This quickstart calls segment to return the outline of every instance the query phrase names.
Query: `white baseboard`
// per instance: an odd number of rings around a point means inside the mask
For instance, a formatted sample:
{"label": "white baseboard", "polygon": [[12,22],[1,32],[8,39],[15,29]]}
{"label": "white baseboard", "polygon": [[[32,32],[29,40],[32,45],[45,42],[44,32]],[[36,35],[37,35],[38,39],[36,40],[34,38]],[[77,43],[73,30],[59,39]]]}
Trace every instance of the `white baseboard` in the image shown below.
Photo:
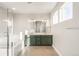
{"label": "white baseboard", "polygon": [[59,56],[63,56],[62,55],[57,48],[53,45],[53,47],[58,54]]}

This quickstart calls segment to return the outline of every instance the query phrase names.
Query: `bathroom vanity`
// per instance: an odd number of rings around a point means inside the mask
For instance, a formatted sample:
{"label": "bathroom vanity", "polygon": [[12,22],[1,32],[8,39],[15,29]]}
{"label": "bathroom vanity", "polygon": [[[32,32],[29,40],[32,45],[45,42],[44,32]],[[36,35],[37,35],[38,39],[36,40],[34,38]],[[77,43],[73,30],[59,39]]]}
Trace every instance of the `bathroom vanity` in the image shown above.
{"label": "bathroom vanity", "polygon": [[[52,46],[53,42],[53,35],[51,34],[30,34],[29,39],[30,37],[30,46]],[[25,35],[25,39],[27,40],[27,35]]]}

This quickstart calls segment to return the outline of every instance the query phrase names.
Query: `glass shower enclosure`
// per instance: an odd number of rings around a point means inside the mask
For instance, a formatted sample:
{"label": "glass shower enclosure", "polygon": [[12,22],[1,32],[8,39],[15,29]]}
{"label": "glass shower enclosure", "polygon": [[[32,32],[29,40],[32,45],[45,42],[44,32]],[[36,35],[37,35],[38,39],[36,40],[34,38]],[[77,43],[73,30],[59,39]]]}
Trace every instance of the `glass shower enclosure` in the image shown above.
{"label": "glass shower enclosure", "polygon": [[12,28],[13,30],[12,25],[12,19],[13,19],[12,15],[12,11],[6,8],[1,8],[0,6],[0,56],[8,56],[13,55],[13,51],[12,48],[13,42],[12,44],[11,39],[13,31]]}

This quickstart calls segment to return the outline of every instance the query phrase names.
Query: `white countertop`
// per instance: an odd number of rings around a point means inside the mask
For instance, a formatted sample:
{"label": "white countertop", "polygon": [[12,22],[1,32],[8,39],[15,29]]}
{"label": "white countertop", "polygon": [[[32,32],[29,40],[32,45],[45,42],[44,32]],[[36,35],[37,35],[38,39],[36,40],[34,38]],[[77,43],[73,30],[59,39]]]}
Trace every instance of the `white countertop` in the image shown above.
{"label": "white countertop", "polygon": [[30,33],[32,34],[28,34],[31,35],[54,35],[51,33]]}

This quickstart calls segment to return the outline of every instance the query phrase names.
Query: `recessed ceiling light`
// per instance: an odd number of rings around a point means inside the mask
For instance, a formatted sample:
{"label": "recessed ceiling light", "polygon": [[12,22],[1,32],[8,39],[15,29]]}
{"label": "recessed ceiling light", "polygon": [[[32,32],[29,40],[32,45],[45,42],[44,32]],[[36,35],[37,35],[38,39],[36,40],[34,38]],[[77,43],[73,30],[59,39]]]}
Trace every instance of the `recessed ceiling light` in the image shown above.
{"label": "recessed ceiling light", "polygon": [[14,10],[15,10],[15,8],[11,8]]}
{"label": "recessed ceiling light", "polygon": [[32,4],[32,2],[27,2],[28,4]]}

